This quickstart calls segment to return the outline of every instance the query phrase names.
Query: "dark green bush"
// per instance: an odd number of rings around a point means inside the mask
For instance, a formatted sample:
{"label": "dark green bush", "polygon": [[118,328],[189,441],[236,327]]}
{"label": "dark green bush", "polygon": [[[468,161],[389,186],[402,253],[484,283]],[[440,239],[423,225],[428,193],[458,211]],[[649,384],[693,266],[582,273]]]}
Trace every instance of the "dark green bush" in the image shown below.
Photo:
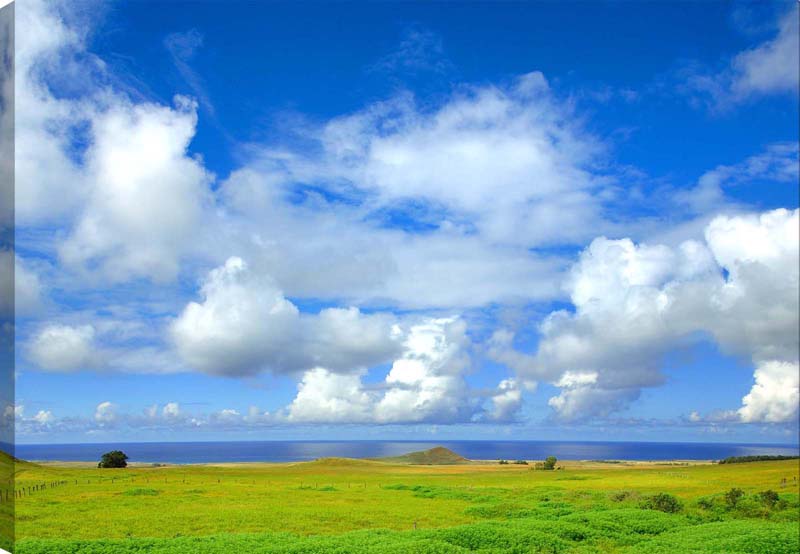
{"label": "dark green bush", "polygon": [[676,513],[682,510],[682,504],[677,498],[667,493],[660,493],[648,498],[641,504],[644,509],[656,510],[667,513]]}
{"label": "dark green bush", "polygon": [[766,506],[771,509],[777,504],[780,498],[777,492],[770,490],[759,492],[758,496],[761,502]]}
{"label": "dark green bush", "polygon": [[727,506],[732,509],[735,508],[744,495],[744,493],[741,489],[737,488],[732,488],[724,494],[724,499]]}
{"label": "dark green bush", "polygon": [[714,509],[714,502],[713,498],[707,497],[703,497],[705,498],[700,498],[697,502],[697,506],[705,510],[710,510]]}

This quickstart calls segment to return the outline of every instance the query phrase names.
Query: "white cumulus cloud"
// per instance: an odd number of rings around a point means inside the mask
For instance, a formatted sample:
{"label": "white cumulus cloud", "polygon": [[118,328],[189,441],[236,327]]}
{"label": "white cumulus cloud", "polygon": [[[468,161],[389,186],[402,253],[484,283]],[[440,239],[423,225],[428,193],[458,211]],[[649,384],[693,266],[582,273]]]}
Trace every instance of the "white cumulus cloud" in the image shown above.
{"label": "white cumulus cloud", "polygon": [[180,405],[175,402],[169,402],[163,406],[162,410],[162,414],[164,418],[171,419],[176,419],[181,416],[181,412]]}
{"label": "white cumulus cloud", "polygon": [[55,418],[51,411],[43,410],[39,410],[36,415],[33,416],[32,420],[40,425],[45,426],[53,422]]}
{"label": "white cumulus cloud", "polygon": [[330,422],[330,423],[345,422],[349,423],[370,421],[373,416],[374,401],[371,395],[364,390],[360,374],[335,374],[323,368],[314,368],[304,373],[302,380],[298,386],[298,393],[288,408],[288,420],[295,421]]}
{"label": "white cumulus cloud", "polygon": [[758,365],[754,373],[755,383],[749,393],[742,400],[743,406],[737,411],[744,422],[784,422],[796,419],[800,402],[800,365],[796,362],[769,361]]}
{"label": "white cumulus cloud", "polygon": [[467,351],[469,344],[463,319],[453,318],[432,318],[411,325],[405,336],[402,355],[397,358],[382,383],[372,387],[364,386],[361,373],[335,374],[323,368],[315,368],[306,372],[298,388],[298,394],[288,409],[288,419],[294,421],[329,422],[414,423],[421,422],[451,423],[470,420],[481,410],[463,378],[471,363]]}
{"label": "white cumulus cloud", "polygon": [[497,390],[491,398],[491,408],[488,415],[490,420],[502,422],[513,420],[516,416],[522,405],[522,391],[518,383],[515,379],[504,379],[498,385]]}
{"label": "white cumulus cloud", "polygon": [[[562,310],[551,313],[540,326],[541,338],[536,355],[527,355],[514,351],[508,335],[494,334],[492,355],[527,378],[547,381],[563,389],[549,403],[563,419],[579,419],[620,410],[637,398],[642,388],[660,385],[663,381],[660,369],[665,353],[710,336],[725,353],[753,360],[756,383],[739,414],[747,421],[790,421],[797,410],[786,409],[797,393],[797,383],[784,376],[798,361],[798,212],[780,209],[764,213],[714,218],[705,229],[705,241],[687,241],[674,248],[661,245],[636,244],[630,240],[595,239],[579,258],[566,285],[575,311]],[[762,408],[767,401],[776,403],[773,411]]]}
{"label": "white cumulus cloud", "polygon": [[29,356],[40,368],[53,371],[70,371],[94,368],[98,362],[98,358],[94,343],[95,330],[91,325],[73,326],[58,324],[52,324],[44,327],[33,337],[28,345]]}
{"label": "white cumulus cloud", "polygon": [[[16,185],[15,207],[19,225],[54,225],[67,235],[57,246],[63,264],[91,279],[118,282],[141,278],[163,282],[176,277],[180,261],[194,249],[200,229],[212,219],[213,212],[207,210],[211,202],[210,176],[199,159],[187,153],[197,125],[196,102],[177,96],[173,107],[132,101],[127,94],[108,85],[106,65],[86,50],[86,31],[67,24],[64,5],[34,0],[17,5],[17,32],[15,97]],[[56,96],[53,92],[67,79],[71,94]]]}
{"label": "white cumulus cloud", "polygon": [[294,304],[286,298],[270,278],[251,270],[241,258],[231,257],[224,265],[212,270],[201,286],[202,302],[190,302],[171,326],[171,334],[179,353],[189,366],[209,373],[231,375],[254,374],[266,369],[281,372],[304,370],[317,366],[323,366],[336,371],[348,371],[389,360],[399,349],[393,315],[363,314],[356,308],[331,308],[314,315],[302,314]]}
{"label": "white cumulus cloud", "polygon": [[92,119],[93,142],[86,154],[85,177],[88,181],[89,197],[72,233],[59,247],[61,257],[67,266],[90,267],[100,271],[113,281],[122,281],[138,277],[148,277],[158,281],[168,281],[176,276],[180,258],[199,237],[198,233],[207,221],[202,216],[204,207],[210,203],[209,176],[201,163],[187,154],[187,147],[195,132],[197,119],[195,102],[177,96],[174,108],[148,104],[130,105],[121,100]]}

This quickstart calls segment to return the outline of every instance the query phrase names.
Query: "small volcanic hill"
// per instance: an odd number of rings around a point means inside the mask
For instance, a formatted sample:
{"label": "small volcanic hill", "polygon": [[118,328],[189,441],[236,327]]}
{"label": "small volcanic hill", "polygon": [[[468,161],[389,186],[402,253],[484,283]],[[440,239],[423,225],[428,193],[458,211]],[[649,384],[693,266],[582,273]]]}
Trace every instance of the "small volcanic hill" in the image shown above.
{"label": "small volcanic hill", "polygon": [[378,460],[383,462],[398,463],[417,465],[450,465],[468,463],[469,460],[454,452],[446,448],[438,446],[427,450],[414,452],[399,456],[393,457],[379,458]]}

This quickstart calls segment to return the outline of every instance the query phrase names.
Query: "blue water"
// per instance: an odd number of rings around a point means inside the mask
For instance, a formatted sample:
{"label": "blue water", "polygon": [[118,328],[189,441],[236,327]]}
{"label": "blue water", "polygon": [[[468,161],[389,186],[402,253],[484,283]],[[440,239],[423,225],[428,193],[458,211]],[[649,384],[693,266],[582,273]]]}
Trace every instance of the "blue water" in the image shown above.
{"label": "blue water", "polygon": [[123,450],[133,462],[188,464],[193,463],[237,462],[278,462],[305,461],[323,457],[339,457],[362,458],[394,456],[438,446],[444,446],[469,459],[542,459],[551,455],[563,460],[593,460],[610,459],[633,460],[697,460],[720,459],[730,456],[759,455],[799,455],[800,449],[797,445],[776,445],[700,443],[535,441],[260,441],[256,442],[184,442],[26,445],[15,445],[16,457],[29,460],[90,461],[99,459],[104,452],[115,449]]}

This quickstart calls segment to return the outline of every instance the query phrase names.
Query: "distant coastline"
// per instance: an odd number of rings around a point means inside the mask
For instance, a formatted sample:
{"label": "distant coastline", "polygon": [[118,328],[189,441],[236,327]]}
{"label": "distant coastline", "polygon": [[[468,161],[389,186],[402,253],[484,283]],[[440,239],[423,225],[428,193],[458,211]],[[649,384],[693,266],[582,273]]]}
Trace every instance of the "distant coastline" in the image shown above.
{"label": "distant coastline", "polygon": [[473,461],[506,459],[537,460],[553,455],[561,460],[606,462],[613,461],[646,462],[706,462],[733,456],[764,455],[799,455],[800,446],[789,444],[609,442],[589,441],[238,441],[234,442],[157,442],[141,443],[129,442],[82,444],[21,444],[15,446],[14,453],[20,459],[44,462],[76,463],[97,460],[102,453],[112,448],[120,448],[128,454],[132,462],[146,464],[160,463],[174,465],[232,463],[279,463],[308,461],[328,457],[359,458],[376,458],[398,456],[413,450],[424,450],[439,444]]}

